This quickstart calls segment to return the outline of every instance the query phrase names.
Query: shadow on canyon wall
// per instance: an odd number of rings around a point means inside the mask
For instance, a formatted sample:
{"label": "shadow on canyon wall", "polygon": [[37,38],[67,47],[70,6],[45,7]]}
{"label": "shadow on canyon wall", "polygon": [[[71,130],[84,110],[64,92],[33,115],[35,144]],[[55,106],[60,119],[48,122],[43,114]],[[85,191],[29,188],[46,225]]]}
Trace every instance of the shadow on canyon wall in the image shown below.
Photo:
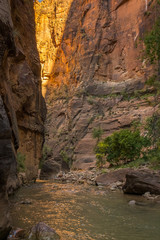
{"label": "shadow on canyon wall", "polygon": [[[52,159],[60,155],[68,159],[72,159],[77,163],[75,168],[90,167],[96,160],[94,150],[96,142],[92,133],[93,129],[102,128],[104,137],[122,128],[130,127],[134,120],[143,120],[147,117],[152,115],[153,110],[147,101],[143,103],[142,99],[138,99],[134,96],[136,92],[144,89],[146,78],[150,73],[153,70],[141,60],[143,45],[139,40],[153,24],[154,12],[148,16],[146,13],[146,6],[145,1],[137,1],[135,5],[135,0],[124,1],[99,1],[73,0],[71,5],[65,25],[63,35],[57,53],[51,76],[47,84],[46,100],[48,108],[48,112],[46,124],[46,144],[53,150],[52,155]],[[134,100],[129,102],[131,95]]]}

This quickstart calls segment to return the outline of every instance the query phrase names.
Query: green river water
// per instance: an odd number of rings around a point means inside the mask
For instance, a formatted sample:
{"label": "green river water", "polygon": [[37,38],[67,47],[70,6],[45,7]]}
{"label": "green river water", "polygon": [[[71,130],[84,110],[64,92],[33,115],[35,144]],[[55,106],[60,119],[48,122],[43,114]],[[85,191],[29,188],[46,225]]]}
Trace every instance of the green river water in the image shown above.
{"label": "green river water", "polygon": [[[11,200],[11,211],[13,226],[16,227],[20,227],[29,230],[32,226],[41,221],[42,221],[54,228],[61,237],[62,240],[133,240],[160,240],[160,204],[158,204],[145,200],[141,197],[130,195],[125,195],[121,192],[109,192],[101,188],[81,185],[64,184],[49,182],[39,182],[30,186],[21,188]],[[128,202],[133,199],[138,201],[145,202],[144,206],[129,206]],[[33,204],[20,204],[21,201],[25,201],[30,200]]]}

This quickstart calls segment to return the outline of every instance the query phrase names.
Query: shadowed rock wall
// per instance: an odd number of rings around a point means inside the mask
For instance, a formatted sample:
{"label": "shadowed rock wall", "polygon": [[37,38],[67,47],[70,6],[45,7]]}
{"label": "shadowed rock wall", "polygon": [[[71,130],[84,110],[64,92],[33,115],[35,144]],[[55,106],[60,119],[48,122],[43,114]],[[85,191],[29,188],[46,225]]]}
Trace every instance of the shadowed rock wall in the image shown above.
{"label": "shadowed rock wall", "polygon": [[34,18],[33,1],[17,0],[12,1],[4,0],[0,2],[0,214],[0,239],[4,239],[9,229],[9,220],[7,206],[7,192],[11,193],[17,188],[19,184],[17,176],[17,164],[16,160],[17,154],[17,150],[25,156],[26,176],[29,181],[34,179],[37,177],[39,161],[41,154],[43,139],[43,123],[45,115],[45,105],[41,93],[41,77],[40,79],[41,70],[38,51],[37,50],[35,38],[35,27]]}

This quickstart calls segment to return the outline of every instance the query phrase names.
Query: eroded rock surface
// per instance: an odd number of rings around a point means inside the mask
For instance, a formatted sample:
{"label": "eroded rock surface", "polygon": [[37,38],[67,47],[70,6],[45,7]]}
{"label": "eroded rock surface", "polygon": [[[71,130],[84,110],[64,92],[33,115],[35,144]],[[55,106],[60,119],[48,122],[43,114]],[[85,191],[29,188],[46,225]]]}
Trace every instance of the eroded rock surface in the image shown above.
{"label": "eroded rock surface", "polygon": [[39,57],[36,45],[35,36],[35,27],[34,18],[33,1],[17,0],[12,1],[4,0],[0,2],[0,214],[0,240],[5,238],[9,228],[9,217],[7,203],[7,193],[11,193],[18,187],[19,183],[17,177],[17,164],[16,160],[17,156],[17,150],[25,156],[26,175],[28,180],[32,180],[36,178],[38,171],[38,166],[41,155],[41,151],[43,139],[43,124],[45,113],[45,108],[44,101],[41,94],[41,86],[40,77],[41,71]]}
{"label": "eroded rock surface", "polygon": [[[154,15],[153,4],[142,0],[115,1],[95,0],[75,0],[69,1],[43,0],[43,3],[35,3],[38,48],[43,68],[44,92],[46,98],[48,111],[46,126],[46,143],[52,150],[52,158],[58,157],[64,154],[69,158],[74,160],[73,169],[89,169],[95,167],[96,157],[95,159],[94,149],[97,140],[93,139],[92,132],[94,128],[102,128],[104,137],[119,129],[129,127],[135,119],[143,122],[149,116],[151,116],[154,110],[151,104],[154,100],[154,93],[153,89],[147,89],[145,85],[146,78],[152,70],[146,63],[141,61],[143,44],[139,42],[139,38],[152,26]],[[146,14],[147,9],[150,11],[150,15]],[[50,55],[46,54],[46,48]],[[62,22],[63,28],[59,23]]]}

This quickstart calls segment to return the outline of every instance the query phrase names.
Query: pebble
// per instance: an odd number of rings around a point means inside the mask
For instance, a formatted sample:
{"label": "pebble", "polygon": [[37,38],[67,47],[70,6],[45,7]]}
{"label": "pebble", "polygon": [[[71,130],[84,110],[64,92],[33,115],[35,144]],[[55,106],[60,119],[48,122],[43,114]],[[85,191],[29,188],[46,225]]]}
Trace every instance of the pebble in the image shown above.
{"label": "pebble", "polygon": [[158,195],[150,194],[150,192],[145,192],[147,193],[143,194],[143,198],[144,197],[148,200],[155,200],[160,197]]}
{"label": "pebble", "polygon": [[131,200],[131,202],[130,200],[128,204],[131,206],[133,206],[137,203],[136,202],[135,200]]}

